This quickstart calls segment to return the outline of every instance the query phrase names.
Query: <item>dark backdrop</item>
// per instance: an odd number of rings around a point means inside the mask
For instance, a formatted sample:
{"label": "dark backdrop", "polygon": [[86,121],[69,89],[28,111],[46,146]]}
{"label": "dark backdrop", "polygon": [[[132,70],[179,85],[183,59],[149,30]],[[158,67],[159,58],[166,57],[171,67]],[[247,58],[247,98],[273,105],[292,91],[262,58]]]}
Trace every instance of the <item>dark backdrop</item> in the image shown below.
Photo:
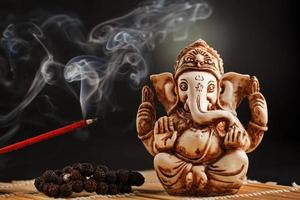
{"label": "dark backdrop", "polygon": [[[203,38],[221,54],[225,64],[225,71],[234,71],[256,75],[261,83],[262,92],[267,99],[269,112],[269,129],[258,149],[249,155],[250,165],[248,174],[249,178],[261,181],[276,181],[282,184],[290,184],[294,181],[300,181],[300,166],[299,141],[300,137],[297,129],[299,116],[297,92],[299,92],[299,68],[298,64],[299,34],[296,30],[296,1],[248,1],[229,0],[225,1],[209,1],[214,11],[210,18],[195,25],[200,27],[199,37]],[[41,143],[19,151],[0,156],[0,181],[5,181],[35,177],[47,169],[60,168],[70,163],[82,161],[103,163],[115,168],[147,169],[152,168],[152,158],[146,151],[142,144],[137,138],[135,128],[135,116],[140,100],[140,91],[131,89],[124,84],[124,80],[116,80],[113,91],[112,101],[121,108],[116,110],[107,109],[101,116],[97,124],[88,128],[89,133],[76,133],[63,136]],[[89,1],[27,1],[11,1],[1,1],[0,6],[1,33],[10,22],[23,21],[33,12],[42,13],[67,13],[80,17],[87,30],[102,21],[125,14],[136,7],[138,1],[118,1],[114,0],[104,1],[93,0]],[[59,86],[46,86],[42,93],[49,95],[56,106],[55,112],[64,117],[63,124],[48,118],[43,121],[40,114],[49,111],[43,105],[43,101],[34,100],[20,116],[18,133],[1,145],[9,144],[68,123],[80,119],[81,115],[78,102],[68,96]],[[34,69],[24,71],[23,75],[28,77],[21,86],[15,88],[15,93],[8,91],[1,84],[0,99],[1,113],[9,112],[22,98],[26,87],[31,82]],[[150,73],[171,70],[177,54],[169,54],[174,57],[162,58],[161,53],[168,50],[168,41],[156,47],[152,55],[153,63]],[[247,121],[247,104],[243,103],[240,113],[241,121]],[[197,38],[195,31],[189,41],[184,41],[177,44],[177,52],[189,42]],[[1,65],[7,64],[5,52],[1,51]],[[10,128],[2,127],[0,133],[5,132]]]}

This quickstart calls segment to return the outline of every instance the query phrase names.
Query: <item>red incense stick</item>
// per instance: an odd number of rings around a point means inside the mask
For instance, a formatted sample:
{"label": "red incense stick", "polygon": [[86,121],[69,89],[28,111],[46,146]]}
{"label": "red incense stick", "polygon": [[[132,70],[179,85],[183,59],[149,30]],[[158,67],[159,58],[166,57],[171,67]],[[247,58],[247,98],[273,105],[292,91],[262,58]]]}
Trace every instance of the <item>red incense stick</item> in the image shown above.
{"label": "red incense stick", "polygon": [[65,134],[72,131],[76,129],[85,127],[90,124],[91,124],[97,120],[95,119],[89,119],[87,120],[82,120],[63,127],[47,132],[42,134],[25,140],[0,148],[0,154],[4,154],[15,150],[21,149],[34,144],[42,141],[47,140],[54,137]]}

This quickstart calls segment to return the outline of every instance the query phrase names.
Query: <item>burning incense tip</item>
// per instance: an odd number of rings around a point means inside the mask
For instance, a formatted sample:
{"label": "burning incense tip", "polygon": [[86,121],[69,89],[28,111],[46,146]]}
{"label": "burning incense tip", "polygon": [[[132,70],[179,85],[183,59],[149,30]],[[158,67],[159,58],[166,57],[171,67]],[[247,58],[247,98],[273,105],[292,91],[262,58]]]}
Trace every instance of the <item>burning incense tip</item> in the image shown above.
{"label": "burning incense tip", "polygon": [[99,119],[95,118],[93,119],[88,119],[86,120],[86,124],[89,125],[97,121]]}
{"label": "burning incense tip", "polygon": [[36,143],[38,143],[42,141],[47,140],[54,137],[68,133],[77,129],[85,127],[97,121],[97,118],[93,119],[91,119],[83,120],[79,121],[63,127],[47,132],[42,134],[25,140],[0,148],[0,155],[3,154],[16,150],[24,148],[28,146],[30,146]]}

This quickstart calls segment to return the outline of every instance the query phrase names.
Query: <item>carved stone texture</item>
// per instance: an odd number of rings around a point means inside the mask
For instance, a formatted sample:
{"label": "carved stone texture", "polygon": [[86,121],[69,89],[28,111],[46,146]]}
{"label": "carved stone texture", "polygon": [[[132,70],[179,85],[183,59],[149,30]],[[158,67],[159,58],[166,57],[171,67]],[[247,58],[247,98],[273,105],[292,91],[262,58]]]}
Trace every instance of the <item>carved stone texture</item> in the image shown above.
{"label": "carved stone texture", "polygon": [[[153,99],[154,95],[150,87],[144,86],[142,93],[142,102],[138,110],[136,124],[139,137],[150,154],[154,156],[154,168],[161,183],[168,193],[174,195],[187,195],[206,196],[230,194],[236,193],[243,183],[248,169],[248,158],[246,154],[252,151],[259,145],[266,130],[268,118],[266,101],[260,92],[258,80],[254,76],[244,75],[232,72],[224,73],[223,62],[218,53],[206,44],[206,42],[200,39],[189,45],[180,52],[176,61],[174,74],[167,72],[150,76],[159,102],[163,105],[166,111],[166,115],[156,119],[156,112]],[[237,117],[236,109],[245,96],[248,100],[251,113],[251,119],[245,128]]]}

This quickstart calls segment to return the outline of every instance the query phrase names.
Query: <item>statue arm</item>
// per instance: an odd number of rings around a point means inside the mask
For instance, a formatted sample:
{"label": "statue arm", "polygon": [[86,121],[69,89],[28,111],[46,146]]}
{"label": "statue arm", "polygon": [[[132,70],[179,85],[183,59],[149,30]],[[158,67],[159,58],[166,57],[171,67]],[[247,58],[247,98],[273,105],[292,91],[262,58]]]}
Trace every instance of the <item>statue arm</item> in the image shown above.
{"label": "statue arm", "polygon": [[260,143],[264,135],[264,132],[267,131],[268,114],[267,109],[267,104],[264,97],[260,92],[259,83],[256,77],[252,76],[250,79],[249,85],[247,86],[246,91],[247,96],[251,113],[251,119],[248,124],[245,131],[243,126],[237,118],[235,120],[235,124],[231,127],[230,127],[228,132],[225,137],[224,140],[225,147],[234,148],[239,148],[244,150],[248,153],[256,149]]}
{"label": "statue arm", "polygon": [[156,113],[153,101],[153,95],[152,91],[148,86],[144,86],[142,93],[142,102],[138,109],[137,116],[136,124],[138,136],[140,140],[141,140],[148,151],[153,156],[159,152],[163,152],[168,151],[173,148],[175,142],[177,138],[177,132],[175,129],[174,121],[173,117],[164,116],[159,118],[156,122]]}
{"label": "statue arm", "polygon": [[260,143],[264,135],[265,131],[267,131],[267,123],[268,119],[267,112],[267,105],[264,97],[260,92],[256,91],[256,92],[248,96],[248,99],[251,112],[251,119],[247,127],[247,131],[249,135],[250,141],[250,145],[248,149],[247,148],[247,153],[252,151],[256,149],[256,148]]}
{"label": "statue arm", "polygon": [[260,92],[260,88],[259,83],[255,76],[251,76],[250,78],[250,82],[247,88],[247,96],[251,113],[251,118],[247,126],[247,131],[249,139],[250,142],[246,151],[248,153],[256,149],[257,147],[260,143],[264,135],[265,131],[267,131],[268,114],[266,101],[264,97]]}
{"label": "statue arm", "polygon": [[136,126],[139,139],[141,140],[148,151],[151,155],[155,155],[155,150],[154,152],[153,146],[154,136],[153,131],[156,118],[156,112],[153,101],[153,93],[151,89],[147,86],[144,86],[142,90],[142,102],[139,107],[138,109],[136,121]]}

